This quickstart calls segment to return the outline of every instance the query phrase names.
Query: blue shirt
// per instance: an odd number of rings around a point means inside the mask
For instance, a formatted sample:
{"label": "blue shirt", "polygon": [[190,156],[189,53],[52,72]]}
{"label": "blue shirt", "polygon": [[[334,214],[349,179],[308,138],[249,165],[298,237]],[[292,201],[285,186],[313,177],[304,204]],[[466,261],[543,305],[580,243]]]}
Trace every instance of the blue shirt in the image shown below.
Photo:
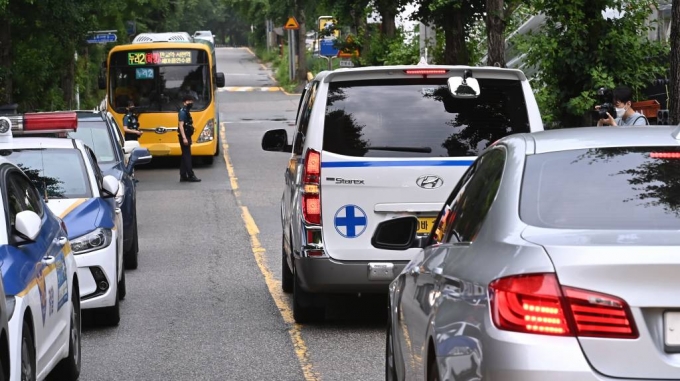
{"label": "blue shirt", "polygon": [[183,107],[179,110],[179,121],[187,123],[189,120],[190,116],[188,111]]}

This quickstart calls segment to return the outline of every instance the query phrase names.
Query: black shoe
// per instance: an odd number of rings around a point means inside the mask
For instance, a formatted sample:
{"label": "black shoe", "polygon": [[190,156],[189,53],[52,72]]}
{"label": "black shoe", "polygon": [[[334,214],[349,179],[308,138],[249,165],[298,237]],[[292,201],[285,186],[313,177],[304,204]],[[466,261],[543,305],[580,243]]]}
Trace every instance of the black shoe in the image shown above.
{"label": "black shoe", "polygon": [[185,181],[192,182],[201,182],[201,179],[200,179],[195,176],[193,176],[189,178]]}

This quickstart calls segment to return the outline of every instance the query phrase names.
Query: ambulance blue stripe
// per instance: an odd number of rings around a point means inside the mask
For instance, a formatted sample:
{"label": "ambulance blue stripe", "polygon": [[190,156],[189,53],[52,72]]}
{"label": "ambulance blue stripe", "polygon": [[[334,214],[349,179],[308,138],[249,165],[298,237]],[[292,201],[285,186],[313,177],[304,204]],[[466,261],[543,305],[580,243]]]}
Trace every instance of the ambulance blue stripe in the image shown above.
{"label": "ambulance blue stripe", "polygon": [[429,167],[441,167],[462,166],[466,167],[471,165],[475,160],[436,160],[432,161],[353,161],[331,162],[321,162],[321,168],[350,168],[373,167],[412,167],[416,166]]}

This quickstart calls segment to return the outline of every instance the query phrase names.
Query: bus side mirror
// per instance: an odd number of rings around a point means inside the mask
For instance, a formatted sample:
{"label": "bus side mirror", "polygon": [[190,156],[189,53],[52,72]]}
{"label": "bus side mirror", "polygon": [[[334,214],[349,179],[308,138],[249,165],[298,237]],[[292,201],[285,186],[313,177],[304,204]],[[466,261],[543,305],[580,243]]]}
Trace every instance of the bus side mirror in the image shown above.
{"label": "bus side mirror", "polygon": [[217,87],[221,87],[219,88],[225,87],[225,85],[226,83],[224,74],[220,72],[219,71],[216,75],[216,81]]}
{"label": "bus side mirror", "polygon": [[104,77],[99,77],[98,80],[98,86],[100,90],[106,90],[106,81]]}

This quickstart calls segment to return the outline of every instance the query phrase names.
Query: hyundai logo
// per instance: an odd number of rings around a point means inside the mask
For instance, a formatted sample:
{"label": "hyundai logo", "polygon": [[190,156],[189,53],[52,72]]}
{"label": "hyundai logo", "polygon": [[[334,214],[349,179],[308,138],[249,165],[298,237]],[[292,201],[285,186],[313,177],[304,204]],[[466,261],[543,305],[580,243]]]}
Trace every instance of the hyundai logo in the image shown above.
{"label": "hyundai logo", "polygon": [[163,134],[167,132],[167,129],[164,127],[157,127],[155,130],[156,133],[159,134]]}
{"label": "hyundai logo", "polygon": [[420,177],[416,180],[416,184],[420,187],[426,189],[435,189],[440,187],[444,184],[443,179],[435,175],[425,175]]}

